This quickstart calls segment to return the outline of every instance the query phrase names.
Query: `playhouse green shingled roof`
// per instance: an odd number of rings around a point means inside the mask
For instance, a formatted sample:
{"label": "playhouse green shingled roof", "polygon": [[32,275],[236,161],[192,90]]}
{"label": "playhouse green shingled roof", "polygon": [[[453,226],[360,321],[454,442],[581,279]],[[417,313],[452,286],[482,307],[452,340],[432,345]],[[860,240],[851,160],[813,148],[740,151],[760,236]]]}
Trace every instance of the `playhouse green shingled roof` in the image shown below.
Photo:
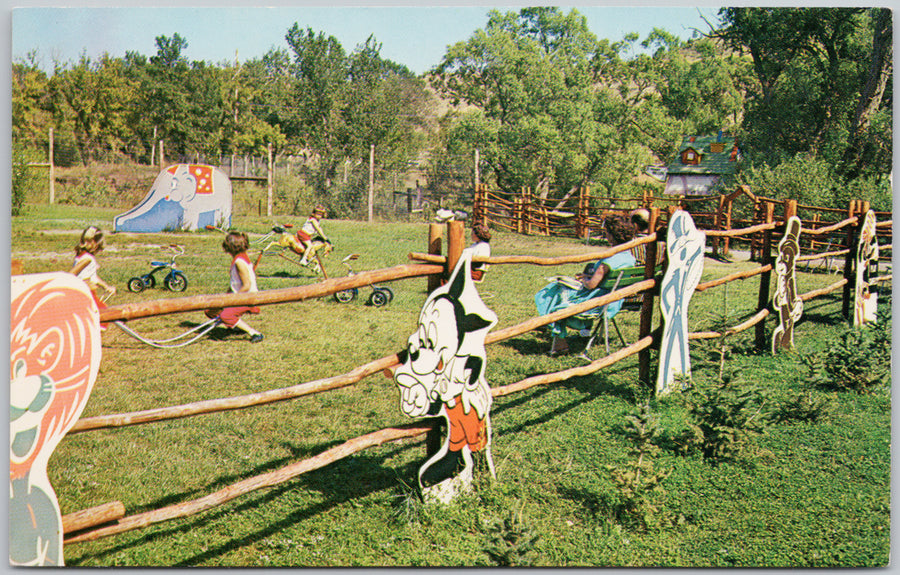
{"label": "playhouse green shingled roof", "polygon": [[[720,140],[718,136],[714,136],[684,136],[675,158],[667,167],[667,173],[672,174],[694,174],[698,175],[713,174],[717,175],[735,173],[737,161],[729,161],[733,147],[736,141],[736,137],[723,135]],[[681,154],[687,147],[692,147],[702,155],[700,164],[695,165],[686,165],[681,163]],[[710,151],[710,144],[720,141],[725,145],[722,153],[714,153]],[[694,142],[690,141],[694,137]]]}

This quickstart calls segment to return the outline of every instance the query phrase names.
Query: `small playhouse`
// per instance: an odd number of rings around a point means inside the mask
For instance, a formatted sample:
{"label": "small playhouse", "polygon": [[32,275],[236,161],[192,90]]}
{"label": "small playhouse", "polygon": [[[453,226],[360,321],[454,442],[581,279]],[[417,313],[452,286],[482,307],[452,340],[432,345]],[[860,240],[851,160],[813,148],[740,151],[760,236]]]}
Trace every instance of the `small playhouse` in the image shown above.
{"label": "small playhouse", "polygon": [[720,132],[713,136],[684,136],[675,159],[666,168],[666,182],[664,194],[671,195],[710,195],[714,193],[715,186],[721,176],[735,173],[736,167],[742,157],[737,144],[736,137]]}
{"label": "small playhouse", "polygon": [[156,232],[181,230],[188,231],[202,229],[209,225],[225,228],[231,225],[232,205],[232,186],[229,177],[221,170],[213,166],[197,164],[176,164],[163,169],[158,175],[149,192],[138,205],[114,218],[114,232]]}

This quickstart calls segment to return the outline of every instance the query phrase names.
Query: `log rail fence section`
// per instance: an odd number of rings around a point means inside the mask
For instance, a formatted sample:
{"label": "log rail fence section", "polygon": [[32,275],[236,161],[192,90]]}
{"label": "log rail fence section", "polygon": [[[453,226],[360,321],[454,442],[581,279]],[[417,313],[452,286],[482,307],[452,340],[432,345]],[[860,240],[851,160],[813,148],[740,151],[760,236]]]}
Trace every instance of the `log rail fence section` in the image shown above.
{"label": "log rail fence section", "polygon": [[[810,235],[808,231],[821,229],[840,230],[832,226],[866,211],[861,200],[851,200],[846,209],[826,208],[799,204],[794,200],[782,200],[754,195],[746,185],[739,186],[733,192],[716,196],[680,196],[656,197],[645,191],[640,198],[591,197],[589,188],[581,187],[561,200],[545,200],[526,187],[515,193],[492,191],[483,183],[475,187],[472,212],[472,219],[498,229],[524,234],[591,239],[602,227],[604,218],[611,214],[626,214],[636,208],[659,207],[665,217],[680,208],[689,211],[699,229],[721,231],[746,228],[766,223],[769,206],[786,221],[789,213],[800,217],[804,232],[804,253],[831,252],[821,258],[826,266],[845,247],[844,236]],[[763,236],[753,233],[747,238],[731,235],[722,236],[710,235],[713,257],[728,256],[733,238],[748,243],[752,259],[758,262],[762,253]],[[734,217],[734,205],[745,197],[751,204],[752,218]],[[892,231],[889,226],[878,231],[890,244]],[[891,220],[891,212],[875,212],[878,220]]]}
{"label": "log rail fence section", "polygon": [[[240,305],[268,305],[326,296],[345,289],[404,278],[427,277],[429,291],[442,284],[458,261],[465,243],[464,222],[452,221],[429,226],[427,253],[411,253],[408,257],[413,263],[331,279],[311,285],[245,294],[205,295],[112,306],[100,311],[100,322],[141,318],[210,308]],[[63,516],[65,543],[88,541],[199,513],[258,489],[271,487],[373,446],[426,435],[432,424],[418,422],[375,431],[349,440],[319,454],[261,475],[250,477],[200,498],[125,517],[122,503],[113,502]],[[640,381],[652,387],[650,349],[659,345],[661,326],[653,327],[654,296],[658,291],[662,275],[654,275],[654,265],[647,265],[643,281],[565,309],[490,332],[484,343],[488,345],[527,333],[558,320],[634,295],[643,294],[638,341],[585,365],[550,373],[536,375],[490,390],[495,398],[599,371],[637,353]],[[82,418],[69,431],[73,434],[263,405],[346,387],[401,364],[397,353],[370,361],[346,373],[263,392],[141,411]],[[756,327],[756,344],[766,350],[765,319],[770,314],[768,294],[772,265],[771,250],[775,236],[783,232],[787,218],[797,213],[797,202],[785,202],[782,220],[775,220],[775,202],[766,203],[765,221],[740,229],[704,230],[712,240],[759,237],[759,252],[765,257],[758,267],[700,283],[695,291],[703,291],[735,281],[761,275],[757,311],[748,319],[721,332],[690,332],[689,339],[714,339]],[[864,202],[853,201],[846,219],[802,231],[816,238],[843,231],[842,250],[834,250],[833,256],[845,255],[842,278],[825,287],[799,295],[804,302],[842,289],[842,314],[849,317],[855,255],[852,247],[869,206]],[[652,233],[617,246],[569,256],[551,257],[511,255],[472,259],[493,265],[523,265],[554,266],[598,260],[646,244],[647,262],[656,262],[657,238],[666,238],[666,224],[658,207],[650,207]],[[879,233],[892,231],[892,220],[878,222]],[[822,252],[797,257],[798,262],[824,257]],[[441,251],[444,227],[447,231],[447,256]],[[869,281],[886,282],[893,280],[890,273]],[[475,216],[486,217],[487,212],[475,210]]]}

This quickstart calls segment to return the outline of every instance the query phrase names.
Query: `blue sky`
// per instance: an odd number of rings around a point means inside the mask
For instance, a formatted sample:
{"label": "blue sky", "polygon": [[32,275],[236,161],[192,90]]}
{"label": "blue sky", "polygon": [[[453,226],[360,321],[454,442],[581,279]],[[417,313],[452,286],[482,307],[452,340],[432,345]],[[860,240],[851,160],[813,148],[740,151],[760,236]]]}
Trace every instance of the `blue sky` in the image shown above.
{"label": "blue sky", "polygon": [[[155,37],[179,34],[189,42],[184,54],[189,59],[217,63],[234,60],[236,51],[241,62],[262,56],[271,48],[286,48],[285,33],[294,23],[335,36],[348,52],[373,34],[382,45],[381,56],[407,66],[416,73],[422,73],[438,63],[449,45],[469,38],[475,30],[484,27],[489,10],[511,11],[520,9],[522,5],[444,4],[437,6],[382,4],[378,7],[293,5],[261,7],[233,2],[216,7],[191,2],[192,8],[170,6],[140,7],[119,2],[116,8],[98,6],[18,8],[12,12],[12,60],[19,61],[34,51],[40,65],[50,72],[54,62],[75,63],[83,53],[94,59],[105,52],[114,57],[123,57],[128,50],[150,56],[156,54]],[[717,6],[709,3],[641,5],[633,0],[634,6],[626,7],[594,2],[590,5],[564,5],[563,10],[574,8],[586,16],[590,30],[599,38],[619,40],[628,32],[638,32],[642,39],[656,26],[685,39],[691,37],[691,27],[706,29],[703,17],[715,23]]]}

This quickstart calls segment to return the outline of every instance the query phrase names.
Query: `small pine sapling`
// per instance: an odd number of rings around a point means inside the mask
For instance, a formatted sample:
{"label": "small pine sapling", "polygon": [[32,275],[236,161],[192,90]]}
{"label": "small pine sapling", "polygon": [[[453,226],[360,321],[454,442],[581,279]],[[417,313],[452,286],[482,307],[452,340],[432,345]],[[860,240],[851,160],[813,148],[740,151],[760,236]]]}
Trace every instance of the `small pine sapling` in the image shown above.
{"label": "small pine sapling", "polygon": [[530,557],[540,536],[534,533],[532,528],[524,518],[521,508],[518,512],[512,511],[504,518],[498,521],[488,529],[489,543],[485,551],[496,566],[507,567],[526,567],[531,565]]}
{"label": "small pine sapling", "polygon": [[624,433],[632,443],[629,452],[636,458],[621,466],[607,465],[606,468],[619,493],[619,502],[614,510],[617,519],[626,523],[638,525],[645,530],[660,525],[661,513],[655,501],[654,494],[665,494],[661,484],[670,474],[671,470],[657,470],[651,458],[659,453],[660,449],[653,441],[660,435],[658,417],[652,413],[649,404],[644,404],[637,412],[627,415]]}

